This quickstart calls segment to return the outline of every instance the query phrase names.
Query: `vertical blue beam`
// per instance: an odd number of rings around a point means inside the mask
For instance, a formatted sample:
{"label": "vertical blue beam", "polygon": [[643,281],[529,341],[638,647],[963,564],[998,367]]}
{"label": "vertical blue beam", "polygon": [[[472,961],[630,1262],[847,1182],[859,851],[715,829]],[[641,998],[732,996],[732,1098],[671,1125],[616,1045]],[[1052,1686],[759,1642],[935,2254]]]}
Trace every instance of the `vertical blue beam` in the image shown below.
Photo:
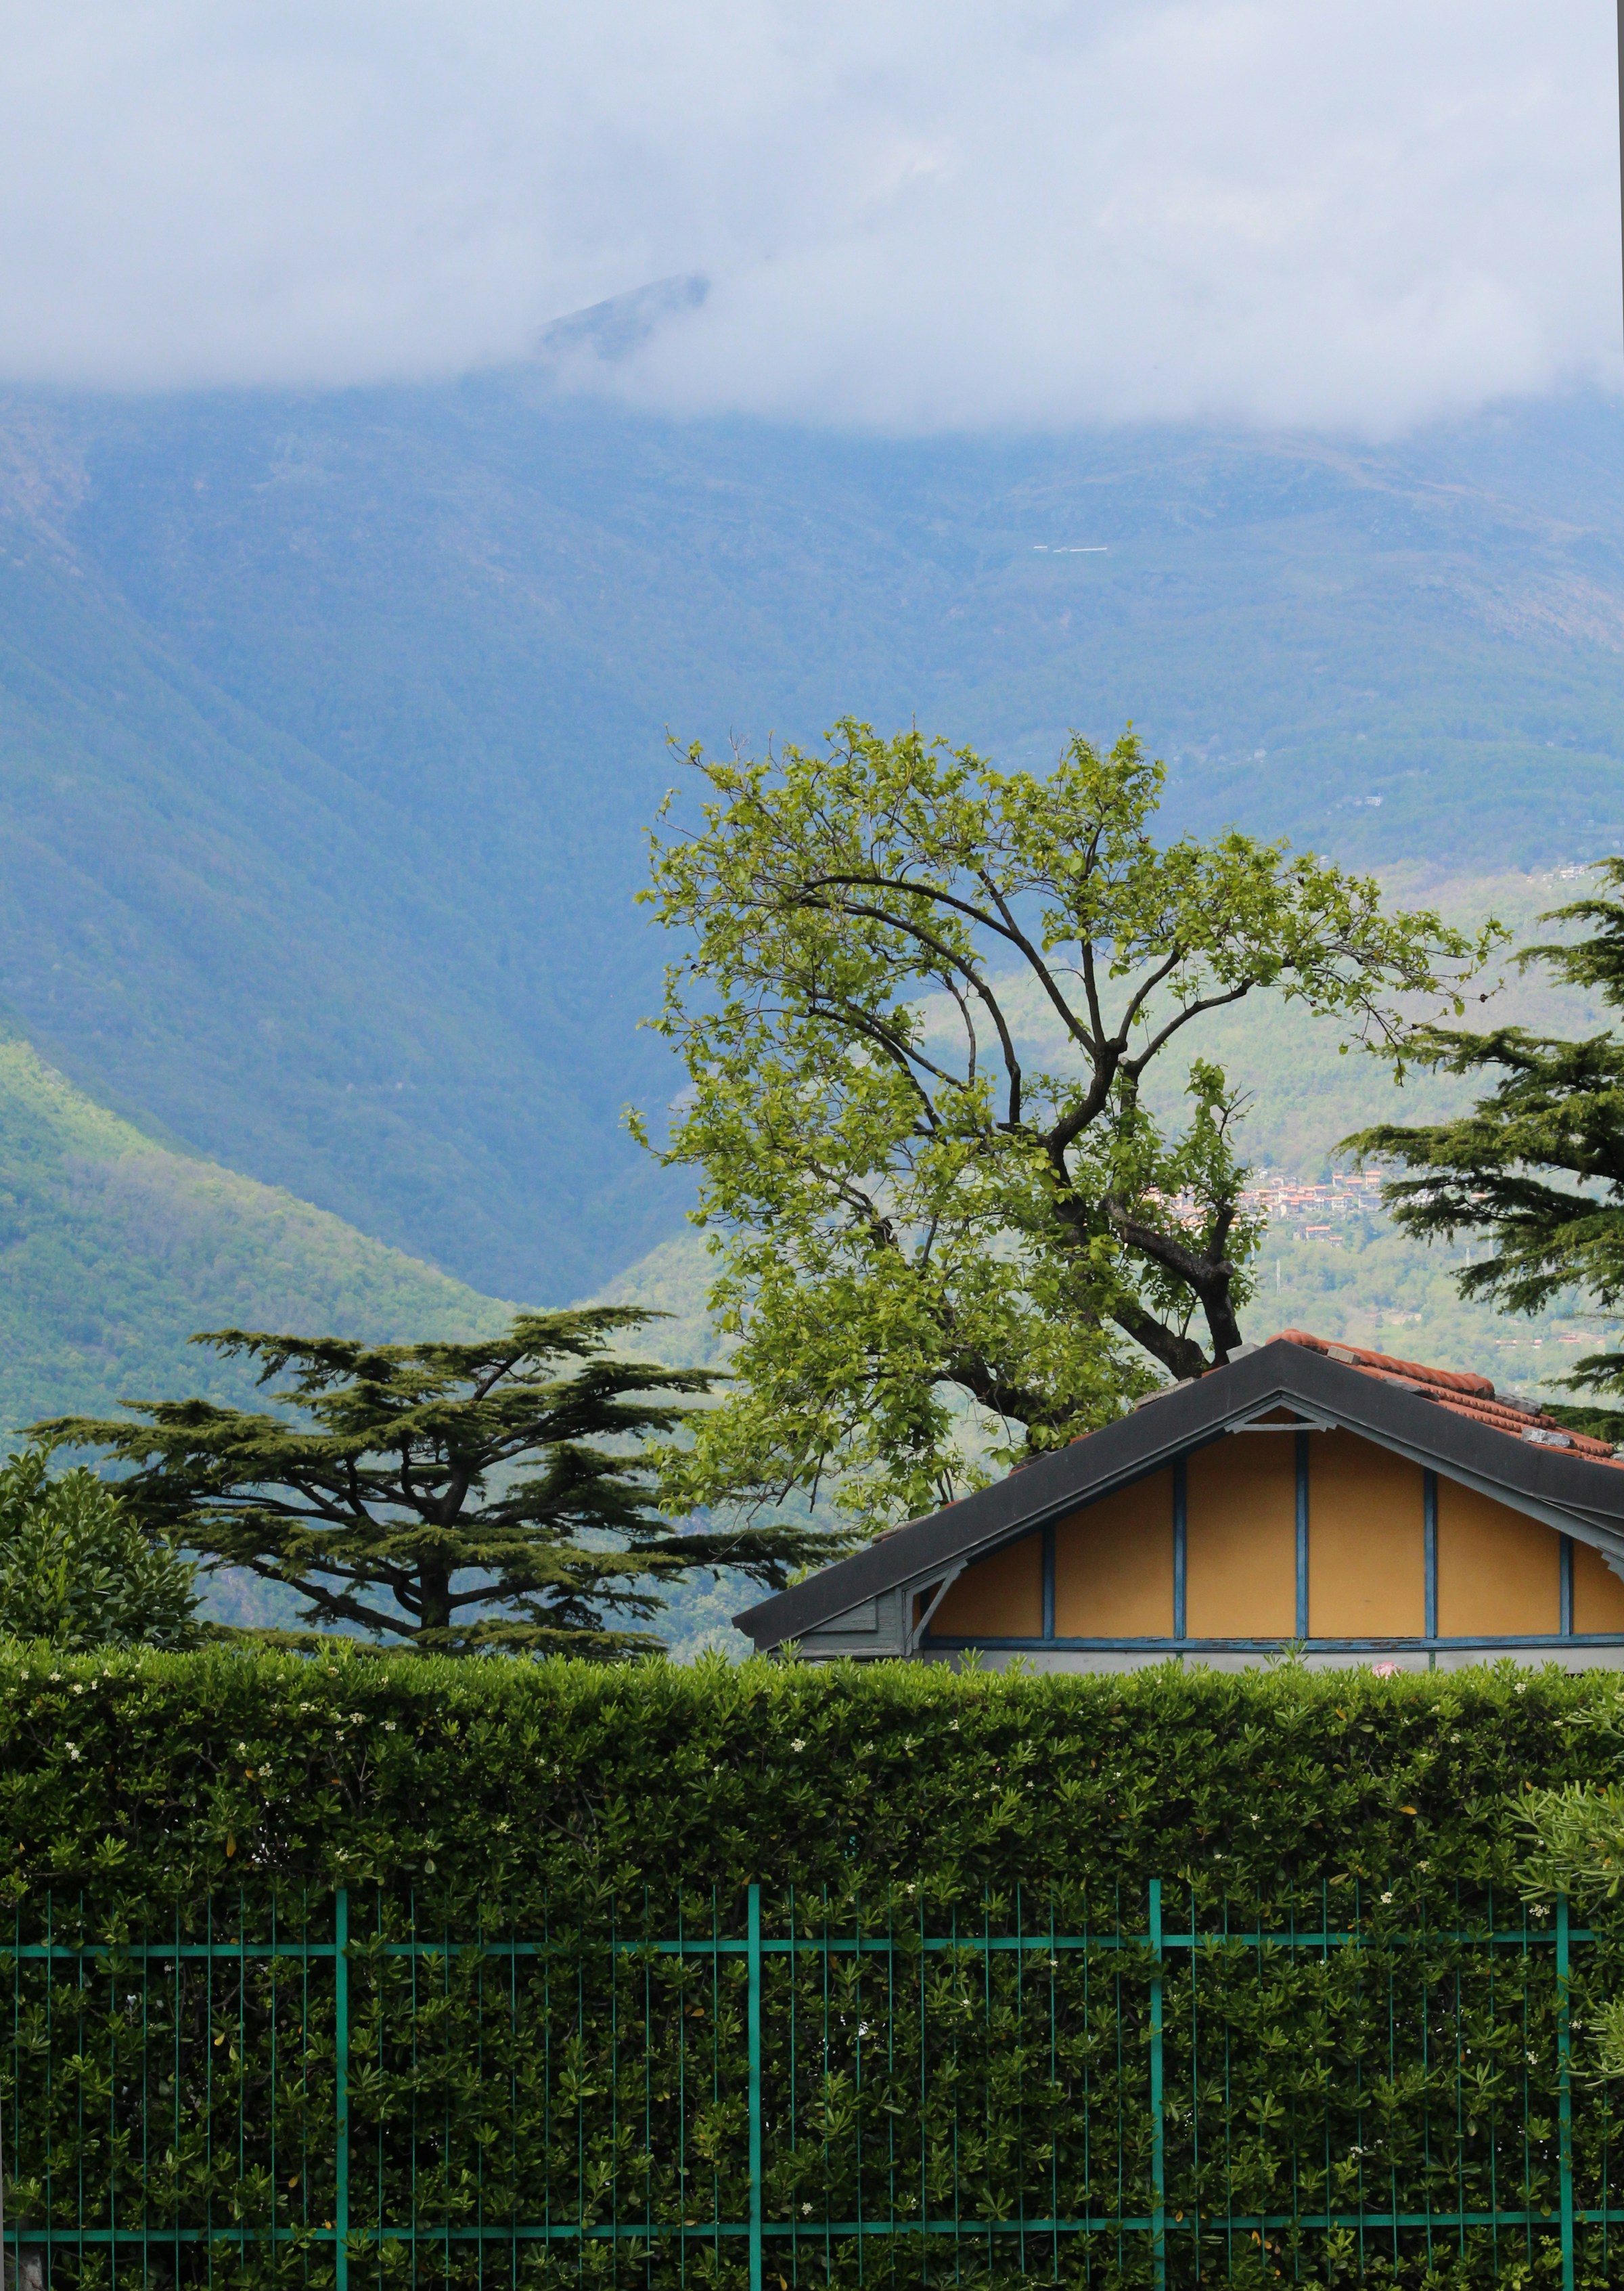
{"label": "vertical blue beam", "polygon": [[1575,2291],[1574,2211],[1572,2158],[1572,2062],[1570,2003],[1570,1940],[1568,1900],[1564,1893],[1556,1898],[1557,2034],[1559,2078],[1559,2135],[1561,2239],[1564,2291]]}
{"label": "vertical blue beam", "polygon": [[1574,1549],[1572,1537],[1562,1533],[1559,1537],[1559,1630],[1564,1638],[1573,1635],[1574,1576]]}
{"label": "vertical blue beam", "polygon": [[1052,1523],[1043,1527],[1041,1550],[1042,1589],[1042,1636],[1045,1641],[1052,1641],[1056,1635],[1055,1614],[1056,1570],[1056,1531]]}
{"label": "vertical blue beam", "polygon": [[749,2268],[750,2291],[763,2291],[763,2216],[761,2136],[761,1973],[760,1887],[753,1883],[748,1888],[747,1952],[748,1956],[749,2177],[750,2181]]}
{"label": "vertical blue beam", "polygon": [[1295,1433],[1296,1502],[1296,1638],[1306,1641],[1309,1635],[1309,1438],[1306,1430]]}
{"label": "vertical blue beam", "polygon": [[349,2054],[348,1892],[341,1887],[334,1894],[334,1959],[335,2127],[334,2244],[335,2291],[348,2291],[349,2174],[350,2150],[349,2117]]}
{"label": "vertical blue beam", "polygon": [[1174,1462],[1172,1475],[1173,1498],[1173,1636],[1181,1641],[1187,1636],[1186,1610],[1187,1526],[1187,1462],[1182,1456]]}
{"label": "vertical blue beam", "polygon": [[1423,1473],[1424,1531],[1424,1571],[1425,1590],[1424,1628],[1426,1637],[1430,1643],[1437,1637],[1437,1539],[1438,1495],[1436,1473],[1429,1468]]}
{"label": "vertical blue beam", "polygon": [[1149,1880],[1149,1945],[1154,1960],[1150,1995],[1150,2101],[1152,2118],[1152,2280],[1156,2291],[1166,2291],[1165,2134],[1163,2086],[1163,1987],[1162,1975],[1162,1929],[1161,1880]]}

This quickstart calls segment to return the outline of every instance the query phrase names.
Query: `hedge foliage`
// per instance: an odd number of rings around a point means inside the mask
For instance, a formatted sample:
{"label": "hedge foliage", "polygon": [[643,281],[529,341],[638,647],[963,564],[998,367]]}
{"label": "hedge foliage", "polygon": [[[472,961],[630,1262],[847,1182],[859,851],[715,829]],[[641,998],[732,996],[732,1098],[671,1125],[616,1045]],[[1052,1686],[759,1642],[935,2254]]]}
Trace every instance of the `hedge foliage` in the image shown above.
{"label": "hedge foliage", "polygon": [[1109,1677],[956,1676],[929,1666],[511,1664],[370,1656],[339,1642],[327,1660],[221,1652],[73,1659],[0,1644],[0,1896],[8,1903],[68,1880],[110,1906],[189,1901],[223,1882],[410,1885],[455,1917],[479,1897],[519,1908],[542,1890],[606,1900],[694,1878],[856,1886],[914,1877],[947,1892],[989,1884],[1137,1885],[1153,1875],[1240,1889],[1427,1869],[1435,1885],[1509,1884],[1518,1849],[1511,1804],[1528,1789],[1606,1779],[1612,1751],[1582,1721],[1619,1694],[1605,1676],[1499,1669],[1378,1679],[1367,1674],[1151,1672]]}
{"label": "hedge foliage", "polygon": [[[742,2244],[672,2230],[747,2216],[745,1960],[645,1950],[643,1941],[742,1933],[752,1882],[769,1936],[845,1937],[845,1953],[768,1957],[763,1973],[761,2068],[769,2284],[857,2280],[856,2218],[895,2220],[896,2235],[862,2239],[865,2281],[1150,2283],[1144,2233],[947,2239],[927,2222],[1142,2216],[1151,2158],[1149,1877],[1161,1877],[1168,1930],[1359,1928],[1359,1949],[1168,1951],[1164,1976],[1169,2282],[1559,2282],[1556,1988],[1548,1919],[1516,1898],[1517,1804],[1533,1789],[1604,1779],[1610,1681],[1515,1671],[1378,1680],[1364,1673],[1015,1679],[900,1668],[454,1664],[334,1651],[331,1660],[209,1653],[60,1660],[38,1649],[0,1652],[6,1918],[20,1940],[118,1941],[115,1957],[16,1961],[18,2041],[0,2083],[14,2157],[10,2207],[37,2222],[109,2221],[280,2232],[281,2243],[216,2246],[213,2279],[333,2284],[334,2083],[333,1959],[301,1954],[304,1938],[332,1939],[335,1885],[350,1904],[351,2285],[740,2282]],[[1293,2227],[1292,2215],[1392,2207],[1409,2212],[1529,2208],[1530,2226],[1391,2233]],[[1624,2128],[1581,2081],[1574,2151],[1580,2206],[1596,2201]],[[668,2231],[652,2241],[478,2242],[481,2225],[655,2220]],[[1612,1940],[1582,1951],[1576,2045],[1621,1965]],[[1620,2230],[1580,2229],[1579,2282],[1615,2280]],[[107,2283],[107,2245],[58,2250],[63,2282]],[[271,1939],[279,1955],[205,1961],[168,1943]],[[1042,1938],[1051,1923],[1098,1946],[986,1952],[985,1936]],[[1489,1918],[1537,1938],[1490,1951],[1472,1936]],[[202,2281],[206,2243],[164,2263]],[[406,2219],[419,2240],[373,2240],[375,2227]]]}

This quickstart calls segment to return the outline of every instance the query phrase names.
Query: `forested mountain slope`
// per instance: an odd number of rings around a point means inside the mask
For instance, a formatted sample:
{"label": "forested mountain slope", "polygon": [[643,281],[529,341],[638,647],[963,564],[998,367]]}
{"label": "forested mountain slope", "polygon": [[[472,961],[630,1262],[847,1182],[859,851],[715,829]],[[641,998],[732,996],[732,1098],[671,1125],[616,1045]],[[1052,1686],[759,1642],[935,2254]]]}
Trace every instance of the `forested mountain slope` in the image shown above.
{"label": "forested mountain slope", "polygon": [[645,824],[672,772],[663,736],[814,738],[838,711],[921,724],[1031,764],[1048,760],[1069,724],[1107,737],[1130,715],[1173,767],[1170,822],[1282,831],[1340,855],[1440,871],[1567,862],[1624,841],[1624,422],[1612,406],[1577,403],[1498,414],[1386,447],[1157,431],[1024,442],[849,440],[738,423],[676,426],[555,397],[539,367],[417,390],[110,401],[12,397],[0,417],[0,993],[43,1052],[97,1098],[192,1149],[306,1198],[490,1293],[551,1302],[596,1288],[675,1228],[684,1202],[616,1129],[625,1099],[658,1104],[673,1084],[658,1043],[639,1032],[664,952],[633,906]]}
{"label": "forested mountain slope", "polygon": [[254,1390],[250,1378],[186,1341],[197,1330],[237,1324],[394,1339],[478,1334],[503,1326],[509,1309],[286,1194],[158,1146],[87,1098],[15,1035],[0,1037],[0,1447],[25,1423],[49,1413],[109,1409],[122,1397],[179,1396],[189,1392],[242,1401]]}

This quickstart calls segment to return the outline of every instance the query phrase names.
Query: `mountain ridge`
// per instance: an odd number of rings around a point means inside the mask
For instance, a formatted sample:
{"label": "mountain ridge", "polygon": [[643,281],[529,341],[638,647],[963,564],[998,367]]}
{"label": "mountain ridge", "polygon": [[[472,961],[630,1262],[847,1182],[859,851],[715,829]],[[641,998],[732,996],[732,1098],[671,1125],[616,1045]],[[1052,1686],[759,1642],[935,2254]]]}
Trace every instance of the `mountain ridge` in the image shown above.
{"label": "mountain ridge", "polygon": [[56,1066],[147,1130],[312,1202],[481,1290],[546,1303],[596,1290],[676,1230],[688,1197],[619,1130],[627,1099],[659,1110],[680,1080],[639,1019],[656,1005],[663,945],[634,907],[645,826],[674,773],[664,736],[814,740],[842,711],[936,731],[1041,768],[1073,725],[1107,740],[1130,715],[1170,767],[1166,827],[1206,832],[1233,821],[1363,864],[1553,865],[1624,842],[1624,496],[1618,408],[1583,400],[1510,409],[1387,445],[1162,430],[1037,439],[892,441],[646,418],[561,396],[538,366],[416,389],[119,399],[12,392],[0,405],[0,996]]}

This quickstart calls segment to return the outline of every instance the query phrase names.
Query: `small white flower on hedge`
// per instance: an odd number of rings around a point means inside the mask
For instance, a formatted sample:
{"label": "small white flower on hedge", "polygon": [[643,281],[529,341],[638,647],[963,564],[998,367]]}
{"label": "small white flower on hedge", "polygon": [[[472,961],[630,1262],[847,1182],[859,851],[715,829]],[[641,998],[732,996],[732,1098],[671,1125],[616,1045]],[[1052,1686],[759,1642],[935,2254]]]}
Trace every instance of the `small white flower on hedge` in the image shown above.
{"label": "small white flower on hedge", "polygon": [[1380,1895],[1380,1901],[1385,1904],[1390,1904],[1395,1897],[1391,1890],[1383,1892]]}
{"label": "small white flower on hedge", "polygon": [[71,1742],[65,1745],[69,1759],[76,1762],[81,1758],[81,1753],[79,1748]]}
{"label": "small white flower on hedge", "polygon": [[800,1753],[806,1748],[804,1738],[792,1738],[790,1746],[793,1752]]}

